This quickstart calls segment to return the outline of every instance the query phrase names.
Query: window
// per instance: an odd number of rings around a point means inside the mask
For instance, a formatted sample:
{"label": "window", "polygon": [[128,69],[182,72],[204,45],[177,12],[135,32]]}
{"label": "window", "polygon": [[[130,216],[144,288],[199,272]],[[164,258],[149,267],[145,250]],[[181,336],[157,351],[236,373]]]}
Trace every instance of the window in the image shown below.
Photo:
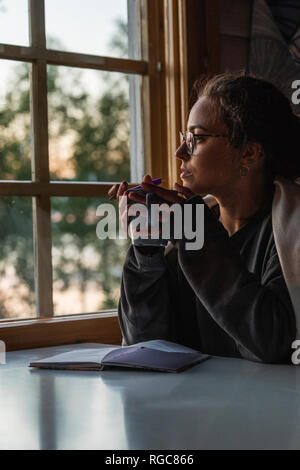
{"label": "window", "polygon": [[[136,185],[146,171],[169,182],[176,176],[176,164],[168,157],[174,149],[174,137],[180,118],[178,77],[174,72],[178,66],[178,9],[184,2],[165,2],[158,0],[111,0],[109,8],[97,0],[80,0],[28,0],[0,0],[0,16],[4,25],[0,37],[0,70],[5,84],[0,93],[0,204],[1,232],[0,336],[5,334],[4,324],[10,327],[10,335],[21,319],[23,326],[39,328],[35,322],[44,318],[71,321],[66,315],[76,314],[74,321],[83,313],[88,320],[116,315],[123,261],[129,244],[129,240],[99,240],[96,236],[96,207],[107,200],[107,191],[114,182],[125,179]],[[29,341],[27,346],[44,344]]]}

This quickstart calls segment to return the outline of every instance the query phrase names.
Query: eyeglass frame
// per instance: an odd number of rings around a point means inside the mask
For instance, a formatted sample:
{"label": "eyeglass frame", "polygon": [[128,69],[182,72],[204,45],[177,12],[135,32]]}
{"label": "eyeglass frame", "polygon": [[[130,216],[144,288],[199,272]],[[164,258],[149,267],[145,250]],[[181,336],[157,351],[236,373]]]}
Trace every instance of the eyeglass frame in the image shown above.
{"label": "eyeglass frame", "polygon": [[[181,145],[182,145],[184,141],[186,145],[188,150],[188,154],[191,156],[193,154],[195,146],[195,137],[228,137],[228,135],[226,134],[193,134],[192,132],[188,131],[187,130],[184,134],[182,131],[179,131],[180,137],[180,141]],[[186,139],[187,139],[187,134],[189,134],[192,136],[191,143],[192,145],[190,150],[189,144]]]}

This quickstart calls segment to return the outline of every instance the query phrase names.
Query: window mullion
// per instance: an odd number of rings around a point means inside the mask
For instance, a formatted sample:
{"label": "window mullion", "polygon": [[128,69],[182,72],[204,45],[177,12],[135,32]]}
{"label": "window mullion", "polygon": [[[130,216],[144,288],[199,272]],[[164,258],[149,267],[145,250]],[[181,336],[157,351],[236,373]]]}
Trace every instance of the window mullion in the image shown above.
{"label": "window mullion", "polygon": [[166,129],[166,105],[165,82],[165,54],[164,11],[164,4],[159,0],[144,0],[141,2],[142,8],[142,36],[144,40],[142,45],[143,59],[148,61],[148,76],[143,79],[143,116],[144,126],[146,130],[144,137],[145,153],[145,171],[155,177],[162,177],[165,181],[169,181],[168,163],[166,158],[167,152]]}
{"label": "window mullion", "polygon": [[148,71],[148,65],[146,61],[93,55],[71,52],[38,48],[33,46],[29,47],[0,43],[0,58],[9,60],[26,61],[30,62],[34,60],[46,60],[48,64],[57,65],[61,65],[71,67],[84,68],[132,74],[147,75]]}
{"label": "window mullion", "polygon": [[[53,315],[52,276],[52,260],[51,251],[52,247],[51,234],[51,205],[49,196],[45,195],[33,198],[34,238],[35,268],[35,276],[37,307],[37,315],[40,317],[48,317]],[[48,128],[47,89],[47,61],[38,59],[32,63],[30,80],[33,146],[32,159],[32,179],[34,182],[49,183]],[[43,49],[46,45],[44,0],[29,0],[29,19],[30,45]]]}
{"label": "window mullion", "polygon": [[169,184],[171,188],[178,177],[179,161],[175,157],[175,152],[178,145],[178,131],[181,126],[181,100],[180,91],[181,73],[179,60],[180,48],[179,25],[179,9],[178,0],[164,0],[165,12],[165,33],[166,37],[165,46],[166,68],[166,94],[167,126],[166,139],[168,147],[166,158],[168,160],[169,178]]}
{"label": "window mullion", "polygon": [[29,20],[30,45],[35,47],[46,48],[45,18],[45,9],[44,0],[28,0]]}

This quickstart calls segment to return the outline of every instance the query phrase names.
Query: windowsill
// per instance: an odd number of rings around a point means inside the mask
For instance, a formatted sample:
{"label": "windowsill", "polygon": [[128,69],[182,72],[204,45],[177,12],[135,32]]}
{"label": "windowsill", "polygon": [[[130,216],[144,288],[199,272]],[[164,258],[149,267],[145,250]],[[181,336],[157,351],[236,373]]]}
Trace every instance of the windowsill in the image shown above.
{"label": "windowsill", "polygon": [[111,310],[101,313],[98,312],[94,313],[44,318],[0,321],[0,340],[5,342],[7,351],[70,344],[85,342],[95,342],[121,345],[122,337],[116,310]]}
{"label": "windowsill", "polygon": [[8,326],[16,326],[27,325],[32,324],[38,322],[40,323],[45,322],[49,323],[50,322],[66,321],[90,319],[109,317],[117,316],[117,310],[109,310],[101,312],[97,311],[97,312],[82,313],[74,314],[56,315],[51,317],[33,317],[18,319],[19,318],[6,319],[0,320],[0,330],[3,325]]}

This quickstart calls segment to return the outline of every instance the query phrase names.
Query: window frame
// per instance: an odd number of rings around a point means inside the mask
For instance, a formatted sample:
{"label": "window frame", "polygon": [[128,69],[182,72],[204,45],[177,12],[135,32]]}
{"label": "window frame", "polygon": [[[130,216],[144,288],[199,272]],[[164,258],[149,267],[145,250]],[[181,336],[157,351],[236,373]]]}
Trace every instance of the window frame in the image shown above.
{"label": "window frame", "polygon": [[142,97],[145,158],[145,172],[150,173],[155,177],[162,177],[170,188],[179,175],[179,166],[174,157],[177,141],[177,132],[186,119],[186,108],[180,104],[186,100],[186,92],[182,84],[185,73],[185,31],[184,27],[186,0],[140,0],[141,10],[142,60],[121,59],[71,52],[55,51],[46,48],[45,19],[45,9],[44,0],[28,0],[30,41],[30,47],[0,44],[0,59],[10,59],[32,63],[30,79],[33,151],[32,156],[32,181],[0,181],[0,196],[21,196],[34,197],[34,244],[37,308],[37,318],[0,320],[0,339],[5,340],[7,350],[63,344],[81,341],[97,341],[121,344],[121,333],[118,325],[117,310],[107,310],[90,314],[83,313],[77,315],[53,316],[51,217],[51,196],[87,197],[104,197],[113,183],[50,181],[48,143],[47,72],[47,64],[138,74],[143,76]]}

